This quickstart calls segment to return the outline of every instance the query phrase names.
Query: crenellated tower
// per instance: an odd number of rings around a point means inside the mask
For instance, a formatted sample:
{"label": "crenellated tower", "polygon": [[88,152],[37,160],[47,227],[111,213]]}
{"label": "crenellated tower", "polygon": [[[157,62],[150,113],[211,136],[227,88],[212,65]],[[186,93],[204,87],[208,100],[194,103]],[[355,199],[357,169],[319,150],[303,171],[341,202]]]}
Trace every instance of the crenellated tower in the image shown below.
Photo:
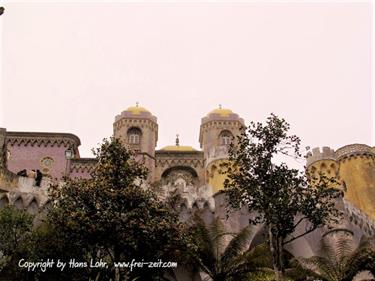
{"label": "crenellated tower", "polygon": [[220,164],[223,163],[228,156],[228,147],[231,142],[235,141],[235,137],[240,134],[241,130],[244,126],[244,121],[238,114],[234,113],[229,109],[224,109],[220,107],[210,112],[204,117],[202,119],[199,138],[200,146],[203,150],[205,160],[206,176],[206,181],[212,188],[214,193],[223,189],[223,183],[226,176],[220,173]]}
{"label": "crenellated tower", "polygon": [[335,177],[343,189],[344,193],[344,198],[349,201],[355,206],[367,214],[373,219],[375,219],[375,153],[374,148],[363,144],[352,144],[340,148],[335,151],[327,147],[323,147],[323,149],[315,148],[307,156],[307,170],[313,175],[317,176],[321,173],[328,177]]}
{"label": "crenellated tower", "polygon": [[115,121],[113,125],[114,135],[115,138],[119,138],[123,143],[136,153],[139,159],[144,161],[145,165],[149,170],[149,180],[154,181],[155,159],[155,149],[158,137],[158,129],[157,118],[146,109],[144,107],[140,107],[137,102],[137,105],[128,108],[120,114],[115,117]]}
{"label": "crenellated tower", "polygon": [[339,176],[338,174],[339,168],[338,164],[336,160],[335,151],[328,147],[323,147],[322,149],[318,148],[313,148],[312,151],[308,153],[306,166],[309,176],[318,179],[320,174],[321,174],[328,178],[333,178],[338,181]]}
{"label": "crenellated tower", "polygon": [[351,144],[338,149],[335,153],[339,166],[339,175],[346,189],[345,198],[374,219],[375,219],[375,154],[373,150],[370,146],[362,144]]}

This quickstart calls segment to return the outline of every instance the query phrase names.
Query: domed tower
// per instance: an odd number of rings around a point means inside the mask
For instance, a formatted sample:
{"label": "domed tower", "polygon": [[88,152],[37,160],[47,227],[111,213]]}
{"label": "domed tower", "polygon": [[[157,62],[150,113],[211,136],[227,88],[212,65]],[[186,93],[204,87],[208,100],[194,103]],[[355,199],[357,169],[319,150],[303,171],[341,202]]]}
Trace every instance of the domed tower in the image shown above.
{"label": "domed tower", "polygon": [[143,107],[141,107],[138,105],[129,107],[119,115],[115,116],[115,121],[113,125],[114,133],[114,137],[119,139],[127,146],[138,154],[138,157],[143,157],[144,162],[150,173],[148,179],[152,181],[154,177],[155,161],[155,149],[158,137],[158,129],[157,118],[151,114],[148,110]]}
{"label": "domed tower", "polygon": [[375,219],[375,152],[373,148],[364,144],[350,144],[336,150],[335,155],[339,163],[339,175],[345,186],[345,198],[372,218]]}
{"label": "domed tower", "polygon": [[204,153],[206,173],[206,183],[212,187],[214,193],[215,193],[223,189],[223,183],[225,179],[225,175],[220,173],[220,164],[223,163],[228,156],[228,145],[233,141],[235,141],[235,137],[240,134],[242,126],[244,128],[244,120],[237,114],[233,112],[229,109],[225,109],[220,106],[219,108],[213,110],[207,114],[207,116],[203,117],[201,122],[199,139],[200,145]]}

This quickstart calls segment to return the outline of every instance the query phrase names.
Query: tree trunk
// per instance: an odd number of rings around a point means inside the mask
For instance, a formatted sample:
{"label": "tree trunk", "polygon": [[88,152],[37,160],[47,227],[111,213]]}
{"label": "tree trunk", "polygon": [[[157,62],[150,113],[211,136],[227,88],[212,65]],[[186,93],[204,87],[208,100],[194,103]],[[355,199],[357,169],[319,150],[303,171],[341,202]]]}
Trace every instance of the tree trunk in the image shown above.
{"label": "tree trunk", "polygon": [[120,273],[119,268],[115,268],[115,281],[120,281]]}
{"label": "tree trunk", "polygon": [[282,239],[276,235],[272,232],[272,228],[273,227],[269,226],[269,232],[270,250],[271,250],[273,266],[277,281],[284,281],[283,256],[282,258]]}
{"label": "tree trunk", "polygon": [[[119,267],[115,267],[115,281],[120,281],[121,277],[120,267],[119,269]],[[114,250],[114,262],[120,261],[119,260],[119,256],[120,256],[117,250],[115,248]]]}

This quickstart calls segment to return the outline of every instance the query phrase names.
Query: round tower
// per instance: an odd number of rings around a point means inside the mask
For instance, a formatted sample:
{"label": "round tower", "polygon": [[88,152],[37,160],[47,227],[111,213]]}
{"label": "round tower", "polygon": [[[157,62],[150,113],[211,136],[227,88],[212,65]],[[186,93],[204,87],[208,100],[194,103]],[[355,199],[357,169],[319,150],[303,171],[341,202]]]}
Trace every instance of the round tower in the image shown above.
{"label": "round tower", "polygon": [[[342,190],[343,188],[343,183],[339,176],[339,164],[337,161],[336,155],[334,150],[328,147],[324,147],[321,149],[317,147],[312,149],[312,151],[307,154],[306,168],[307,176],[312,187],[319,183],[321,175],[325,176],[328,179],[333,179],[334,181],[330,187]],[[328,235],[330,233],[336,233],[346,232],[349,228],[347,220],[341,220],[336,223],[331,223],[329,227],[321,229],[323,236]],[[335,205],[337,209],[344,210],[344,202],[342,196],[335,201]]]}
{"label": "round tower", "polygon": [[128,108],[115,117],[115,121],[113,125],[114,137],[119,139],[130,149],[137,153],[138,157],[144,161],[145,165],[149,170],[149,178],[152,182],[154,176],[155,162],[155,149],[158,137],[158,129],[157,118],[151,114],[151,112],[144,108],[139,106],[137,102],[137,105]]}
{"label": "round tower", "polygon": [[309,152],[307,155],[306,169],[309,177],[312,184],[319,180],[320,175],[324,175],[326,177],[331,179],[331,178],[335,179],[339,182],[339,173],[338,175],[339,168],[338,161],[337,163],[334,150],[328,147],[323,147],[321,151],[318,147],[312,149],[312,152]]}
{"label": "round tower", "polygon": [[223,189],[223,183],[226,177],[225,175],[220,173],[220,166],[228,156],[228,147],[231,142],[235,141],[235,137],[241,133],[241,130],[244,126],[244,120],[229,109],[225,109],[220,106],[219,108],[213,110],[203,117],[201,122],[199,139],[200,145],[204,152],[206,175],[206,183],[212,187],[214,193],[215,193]]}
{"label": "round tower", "polygon": [[339,175],[345,188],[345,198],[367,214],[373,219],[375,219],[375,150],[369,146],[362,144],[351,144],[336,150],[335,155],[339,163]]}

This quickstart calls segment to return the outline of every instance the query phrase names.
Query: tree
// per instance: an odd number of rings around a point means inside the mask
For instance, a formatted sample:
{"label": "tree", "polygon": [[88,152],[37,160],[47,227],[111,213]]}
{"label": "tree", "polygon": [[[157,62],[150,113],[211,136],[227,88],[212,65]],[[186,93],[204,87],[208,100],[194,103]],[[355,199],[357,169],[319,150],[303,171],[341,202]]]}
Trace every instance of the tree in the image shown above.
{"label": "tree", "polygon": [[[249,221],[254,224],[261,223],[265,224],[268,230],[268,237],[273,258],[273,266],[278,280],[282,280],[284,275],[283,249],[285,245],[307,234],[324,225],[338,221],[339,212],[335,208],[335,199],[341,194],[337,189],[331,188],[334,180],[323,175],[316,179],[312,188],[305,173],[298,170],[289,168],[284,162],[277,164],[274,158],[283,155],[289,155],[295,157],[301,157],[300,147],[300,140],[297,136],[288,134],[289,124],[272,113],[265,124],[252,122],[248,128],[244,128],[238,139],[229,146],[229,162],[223,165],[223,172],[229,176],[224,182],[225,192],[228,196],[231,207],[238,208],[242,205],[247,206],[249,211],[255,216]],[[301,233],[295,233],[296,227],[306,223],[306,229]]]}
{"label": "tree", "polygon": [[322,280],[327,281],[351,281],[360,271],[370,271],[375,278],[375,239],[363,236],[358,246],[354,243],[353,234],[348,233],[334,237],[329,237],[333,234],[324,236],[321,242],[319,255],[308,258],[299,258],[297,259],[301,266],[306,270]]}
{"label": "tree", "polygon": [[190,263],[195,267],[195,271],[201,271],[207,274],[206,280],[221,281],[231,281],[248,280],[251,274],[255,276],[260,273],[269,274],[269,271],[272,271],[272,264],[269,258],[266,254],[268,249],[265,244],[249,249],[251,234],[251,226],[246,227],[236,234],[226,231],[223,224],[218,217],[212,223],[208,225],[196,214],[193,219],[194,223],[190,230],[192,237],[192,246],[190,249]]}
{"label": "tree", "polygon": [[135,268],[131,271],[126,268],[114,267],[114,262],[129,261],[154,261],[170,259],[184,241],[183,226],[178,220],[178,214],[166,204],[158,200],[157,196],[150,190],[144,187],[147,174],[147,170],[118,139],[113,138],[105,141],[95,152],[97,163],[90,179],[67,179],[61,190],[55,187],[52,193],[53,198],[57,203],[48,216],[49,224],[53,225],[59,233],[63,234],[65,240],[74,242],[75,247],[82,250],[87,258],[96,261],[102,259],[109,264],[109,268],[89,269],[89,275],[97,280],[104,280],[106,275],[115,280],[126,280],[137,277],[137,280],[158,280],[163,278],[164,273],[163,269],[148,270],[146,266],[142,268]]}
{"label": "tree", "polygon": [[25,253],[24,247],[31,234],[32,226],[32,216],[22,210],[17,209],[12,206],[6,206],[0,210],[0,269],[1,275],[11,276],[17,279],[20,277],[20,269],[17,267],[18,261]]}
{"label": "tree", "polygon": [[[87,260],[86,251],[78,245],[76,240],[69,240],[69,235],[61,231],[62,229],[48,222],[44,222],[34,227],[32,232],[26,245],[27,249],[26,254],[24,257],[26,261],[45,261],[49,260],[57,262],[58,260],[68,262],[73,258],[77,261],[83,261]],[[63,270],[55,266],[46,269],[46,271],[36,270],[28,272],[26,280],[33,281],[31,280],[44,281],[53,280],[57,281],[70,280],[75,281],[90,280],[90,272],[92,276],[96,272],[93,270],[89,271],[85,268],[70,268],[68,264]]]}

